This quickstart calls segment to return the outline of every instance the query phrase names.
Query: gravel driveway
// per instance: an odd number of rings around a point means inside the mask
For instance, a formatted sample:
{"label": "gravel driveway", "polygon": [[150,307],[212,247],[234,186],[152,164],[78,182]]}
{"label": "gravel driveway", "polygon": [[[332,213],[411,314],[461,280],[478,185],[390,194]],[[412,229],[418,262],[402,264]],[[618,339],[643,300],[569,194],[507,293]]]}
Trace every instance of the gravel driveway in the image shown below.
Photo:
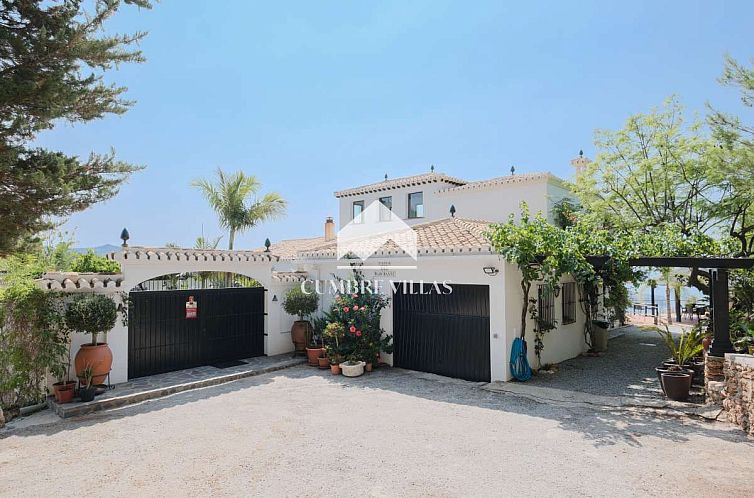
{"label": "gravel driveway", "polygon": [[590,357],[580,356],[558,364],[559,370],[554,374],[535,375],[527,384],[532,385],[607,396],[629,396],[639,398],[663,399],[661,389],[654,369],[670,356],[662,339],[655,331],[642,329],[635,327],[628,327],[619,331],[619,336],[609,339],[608,350],[600,357]]}
{"label": "gravel driveway", "polygon": [[385,368],[358,379],[337,378],[303,366],[81,418],[0,432],[0,494],[11,496],[131,496],[205,496],[209,494],[273,496],[574,496],[751,496],[754,444],[728,424],[659,417],[653,413],[564,409],[478,389],[476,384]]}

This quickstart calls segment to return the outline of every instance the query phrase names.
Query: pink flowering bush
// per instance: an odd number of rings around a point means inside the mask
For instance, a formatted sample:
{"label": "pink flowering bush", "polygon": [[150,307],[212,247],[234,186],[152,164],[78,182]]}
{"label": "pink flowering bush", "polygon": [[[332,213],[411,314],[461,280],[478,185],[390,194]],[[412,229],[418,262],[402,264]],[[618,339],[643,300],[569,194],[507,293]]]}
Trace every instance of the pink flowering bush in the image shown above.
{"label": "pink flowering bush", "polygon": [[[339,293],[335,298],[330,310],[325,317],[328,323],[340,324],[344,332],[337,342],[333,341],[326,343],[329,356],[375,363],[381,350],[387,353],[392,352],[392,336],[384,335],[384,331],[380,326],[380,318],[382,310],[388,305],[388,299],[382,295],[368,292],[349,292]],[[363,279],[362,273],[354,269],[353,282],[360,283]]]}

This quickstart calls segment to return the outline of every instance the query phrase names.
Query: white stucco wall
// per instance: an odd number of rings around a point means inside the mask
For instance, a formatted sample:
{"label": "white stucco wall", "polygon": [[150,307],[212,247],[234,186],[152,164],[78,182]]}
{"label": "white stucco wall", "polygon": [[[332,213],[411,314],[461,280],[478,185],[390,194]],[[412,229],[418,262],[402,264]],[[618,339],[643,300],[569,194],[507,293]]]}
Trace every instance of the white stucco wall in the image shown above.
{"label": "white stucco wall", "polygon": [[[289,331],[295,318],[288,315],[282,308],[282,301],[287,290],[298,284],[293,282],[281,282],[272,278],[273,271],[278,266],[288,267],[275,261],[245,261],[229,258],[205,261],[189,257],[181,257],[168,260],[163,256],[159,259],[155,256],[149,258],[145,256],[137,258],[131,253],[127,258],[121,253],[116,253],[115,260],[121,264],[123,280],[118,288],[96,289],[76,289],[71,293],[102,293],[111,295],[119,303],[121,293],[126,293],[141,282],[167,274],[204,271],[231,272],[254,278],[265,287],[265,310],[267,314],[265,322],[265,354],[272,355],[294,351]],[[114,384],[128,381],[128,327],[123,324],[119,316],[116,326],[107,335],[107,342],[113,354],[113,364],[109,381]],[[90,343],[91,337],[85,334],[73,333],[71,340],[71,363],[81,344]],[[76,372],[71,364],[71,378],[75,378]],[[278,301],[272,301],[276,295]]]}
{"label": "white stucco wall", "polygon": [[[410,225],[427,222],[433,219],[428,213],[437,202],[437,191],[453,186],[444,182],[435,182],[413,186],[397,188],[385,191],[359,195],[350,195],[339,199],[339,212],[338,227],[342,228],[352,220],[352,207],[354,201],[364,201],[365,210],[372,202],[378,201],[382,197],[392,197],[392,204],[393,214]],[[408,218],[408,194],[423,191],[423,198],[425,214],[423,218]]]}
{"label": "white stucco wall", "polygon": [[[339,198],[339,227],[341,228],[352,220],[352,206],[354,201],[364,201],[365,208],[381,197],[392,196],[393,213],[411,225],[442,219],[449,217],[451,204],[456,208],[456,217],[499,222],[506,222],[510,214],[519,215],[521,202],[526,202],[532,215],[540,213],[552,222],[552,208],[555,203],[566,197],[573,198],[573,194],[558,179],[543,176],[535,179],[525,179],[518,183],[503,183],[484,186],[449,188],[454,186],[442,183],[434,183],[411,187],[398,188],[377,193]],[[420,191],[424,193],[424,201],[425,217],[417,219],[408,219],[408,194]]]}
{"label": "white stucco wall", "polygon": [[[384,289],[392,298],[392,291],[389,286],[389,281],[439,282],[447,281],[451,284],[473,284],[489,286],[490,306],[490,360],[492,380],[506,380],[507,365],[506,352],[506,306],[503,264],[496,254],[485,255],[427,256],[418,258],[417,269],[389,270],[385,271],[369,269],[362,271],[368,280],[378,279],[384,282]],[[307,269],[313,278],[328,280],[333,273],[343,278],[351,276],[351,269],[337,269],[338,263],[331,260],[308,264]],[[382,315],[381,325],[389,335],[393,333],[393,305],[392,300]],[[386,267],[408,265],[414,262],[409,258],[390,258],[381,260],[379,264],[385,263]],[[494,266],[502,270],[497,276],[488,276],[483,271],[484,266]],[[321,309],[327,310],[335,296],[325,296],[321,301]],[[392,365],[392,355],[383,355],[383,361]],[[369,261],[369,265],[375,265],[378,261]]]}
{"label": "white stucco wall", "polygon": [[[541,355],[543,365],[550,363],[558,363],[577,356],[584,352],[588,349],[584,339],[584,329],[585,315],[579,303],[576,307],[576,322],[566,325],[562,325],[562,292],[555,300],[555,317],[558,327],[546,333],[543,338],[544,348]],[[507,331],[508,335],[506,358],[509,360],[513,339],[520,335],[521,323],[521,312],[523,304],[523,294],[520,283],[521,273],[515,265],[509,263],[505,263],[507,277],[505,284],[506,314]],[[527,357],[532,368],[538,368],[534,342],[534,333],[535,321],[529,318],[527,313],[526,339],[528,348]],[[537,298],[537,282],[531,285],[530,297]],[[574,281],[569,277],[563,277],[562,283]],[[511,376],[508,369],[504,380],[510,380]]]}
{"label": "white stucco wall", "polygon": [[459,188],[439,193],[428,214],[428,218],[433,219],[448,218],[451,204],[456,207],[455,217],[473,219],[497,222],[506,222],[511,213],[518,215],[520,211],[520,204],[525,201],[528,205],[531,215],[540,212],[547,217],[549,206],[547,195],[547,184],[544,179],[541,181],[517,184],[504,184],[487,187],[469,189]]}

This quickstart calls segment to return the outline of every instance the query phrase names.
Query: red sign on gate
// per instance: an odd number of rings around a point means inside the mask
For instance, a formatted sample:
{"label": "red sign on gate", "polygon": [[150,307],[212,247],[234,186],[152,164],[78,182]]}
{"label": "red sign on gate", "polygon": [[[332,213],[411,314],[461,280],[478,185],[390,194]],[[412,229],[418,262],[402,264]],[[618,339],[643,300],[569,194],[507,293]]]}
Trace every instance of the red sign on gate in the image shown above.
{"label": "red sign on gate", "polygon": [[196,300],[195,302],[193,296],[189,296],[188,300],[185,305],[186,312],[185,310],[186,316],[185,314],[186,319],[197,319],[198,307]]}

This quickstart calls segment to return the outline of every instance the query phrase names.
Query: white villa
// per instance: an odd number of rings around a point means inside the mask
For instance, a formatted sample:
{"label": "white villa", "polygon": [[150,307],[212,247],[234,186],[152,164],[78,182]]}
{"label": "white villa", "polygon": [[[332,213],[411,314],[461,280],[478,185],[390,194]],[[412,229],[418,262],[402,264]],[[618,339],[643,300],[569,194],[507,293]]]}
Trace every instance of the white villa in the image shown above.
{"label": "white villa", "polygon": [[[549,173],[512,174],[481,181],[468,181],[434,171],[424,174],[385,180],[336,192],[339,229],[356,220],[374,201],[381,204],[381,212],[404,221],[416,233],[416,261],[394,244],[386,244],[363,262],[365,278],[411,283],[412,293],[395,293],[388,287],[384,290],[392,300],[382,315],[382,327],[394,337],[395,353],[382,356],[383,361],[401,367],[478,381],[510,381],[509,360],[513,339],[519,335],[522,303],[519,271],[496,255],[483,235],[490,223],[506,221],[511,213],[518,213],[520,203],[526,201],[532,213],[540,212],[551,219],[553,205],[570,194],[565,182]],[[293,351],[290,330],[294,319],[281,309],[284,292],[304,281],[327,281],[333,274],[348,277],[350,260],[338,260],[336,222],[328,217],[320,237],[273,242],[270,247],[250,251],[198,250],[126,246],[108,256],[121,264],[122,274],[106,277],[95,275],[47,274],[41,284],[47,288],[84,292],[126,293],[143,282],[162,275],[191,272],[231,272],[252,277],[265,288],[258,296],[259,316],[247,317],[259,333],[259,346],[255,354],[279,354]],[[144,330],[132,319],[127,326],[119,324],[107,337],[114,357],[110,382],[117,383],[147,373],[188,367],[176,360],[169,339],[153,339],[163,331]],[[584,317],[573,282],[565,281],[558,296],[532,288],[532,297],[539,298],[539,309],[558,324],[556,328],[545,335],[542,363],[555,363],[578,355],[587,349],[584,337]],[[187,294],[198,294],[200,316],[204,307],[200,291],[183,290],[177,300],[178,311],[170,319],[177,330],[192,326],[178,314]],[[451,295],[420,294],[420,283],[446,282],[454,288]],[[527,326],[530,365],[535,366],[532,323]],[[581,155],[570,163],[578,170],[589,161]],[[325,296],[319,305],[327,310],[332,297]],[[74,339],[74,350],[85,338]]]}

